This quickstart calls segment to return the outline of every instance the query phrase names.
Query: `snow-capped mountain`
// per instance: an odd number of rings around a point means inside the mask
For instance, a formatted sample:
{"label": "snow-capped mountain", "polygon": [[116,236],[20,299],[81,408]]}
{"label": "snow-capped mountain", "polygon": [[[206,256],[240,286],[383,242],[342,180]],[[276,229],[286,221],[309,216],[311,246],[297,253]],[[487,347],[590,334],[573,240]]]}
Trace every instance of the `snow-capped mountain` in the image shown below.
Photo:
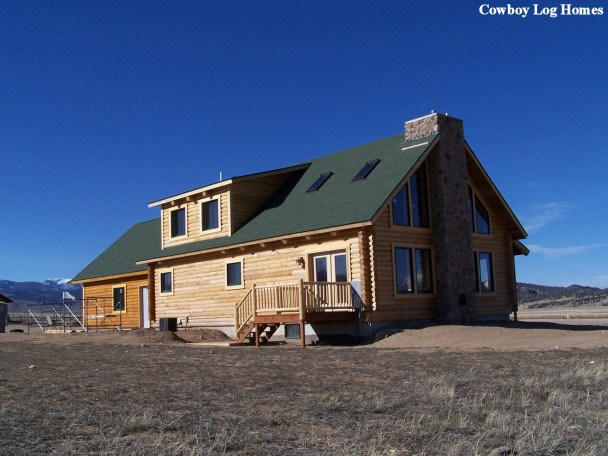
{"label": "snow-capped mountain", "polygon": [[52,278],[41,282],[16,282],[0,279],[0,293],[10,298],[17,303],[45,303],[61,302],[63,297],[63,292],[68,292],[77,299],[82,299],[82,287],[71,283],[69,279]]}

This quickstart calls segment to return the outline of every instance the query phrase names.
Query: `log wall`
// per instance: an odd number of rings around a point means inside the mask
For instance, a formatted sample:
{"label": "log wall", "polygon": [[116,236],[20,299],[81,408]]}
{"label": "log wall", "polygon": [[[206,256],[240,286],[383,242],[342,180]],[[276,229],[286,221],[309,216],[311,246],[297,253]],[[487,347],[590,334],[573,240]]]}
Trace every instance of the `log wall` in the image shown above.
{"label": "log wall", "polygon": [[[140,328],[140,306],[139,299],[140,287],[144,286],[148,286],[148,279],[147,274],[140,274],[129,277],[93,282],[83,283],[83,294],[85,305],[89,302],[88,308],[84,309],[82,314],[91,316],[100,314],[99,309],[87,298],[101,298],[97,300],[99,305],[105,304],[106,313],[110,312],[112,316],[112,320],[116,322],[121,321],[123,329],[133,329]],[[117,287],[122,285],[125,286],[125,310],[121,312],[112,311],[113,299],[113,288]],[[91,328],[95,327],[96,323],[94,319],[88,318],[88,324]]]}

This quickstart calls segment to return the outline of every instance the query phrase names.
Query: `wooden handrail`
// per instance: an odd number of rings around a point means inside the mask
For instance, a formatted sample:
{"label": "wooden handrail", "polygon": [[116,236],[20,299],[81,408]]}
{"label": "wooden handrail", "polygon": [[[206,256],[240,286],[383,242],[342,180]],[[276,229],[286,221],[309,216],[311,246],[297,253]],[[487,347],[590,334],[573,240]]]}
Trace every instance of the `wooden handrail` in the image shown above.
{"label": "wooden handrail", "polygon": [[316,311],[353,310],[352,296],[351,292],[352,288],[350,282],[304,282],[301,278],[297,283],[263,286],[254,285],[244,298],[235,306],[235,327],[237,336],[250,322],[255,320],[255,314],[294,313],[300,313],[300,320],[305,320],[306,312]]}

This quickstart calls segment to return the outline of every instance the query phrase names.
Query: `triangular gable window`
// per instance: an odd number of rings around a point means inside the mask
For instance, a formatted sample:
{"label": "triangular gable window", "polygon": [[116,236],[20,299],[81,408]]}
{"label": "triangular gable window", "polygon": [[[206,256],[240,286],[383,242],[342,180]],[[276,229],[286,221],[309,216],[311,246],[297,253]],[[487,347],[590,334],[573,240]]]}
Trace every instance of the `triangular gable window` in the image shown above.
{"label": "triangular gable window", "polygon": [[311,192],[319,190],[319,189],[329,178],[333,174],[332,172],[328,172],[320,175],[315,182],[311,185],[309,187],[306,192]]}
{"label": "triangular gable window", "polygon": [[361,180],[367,178],[367,177],[377,165],[380,161],[379,159],[375,159],[375,160],[368,161],[361,169],[353,178],[352,180],[354,181]]}

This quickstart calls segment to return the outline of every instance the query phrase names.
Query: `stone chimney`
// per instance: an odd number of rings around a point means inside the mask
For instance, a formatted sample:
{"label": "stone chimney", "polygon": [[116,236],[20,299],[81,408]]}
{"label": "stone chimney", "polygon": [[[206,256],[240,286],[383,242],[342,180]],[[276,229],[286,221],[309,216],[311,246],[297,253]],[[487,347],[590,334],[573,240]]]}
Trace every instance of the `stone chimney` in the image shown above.
{"label": "stone chimney", "polygon": [[427,161],[430,206],[436,277],[435,282],[437,301],[437,320],[441,323],[463,324],[472,323],[476,320],[475,283],[470,216],[466,156],[463,123],[460,119],[436,113],[405,122],[405,139],[408,141],[439,133],[439,141],[430,154]]}

